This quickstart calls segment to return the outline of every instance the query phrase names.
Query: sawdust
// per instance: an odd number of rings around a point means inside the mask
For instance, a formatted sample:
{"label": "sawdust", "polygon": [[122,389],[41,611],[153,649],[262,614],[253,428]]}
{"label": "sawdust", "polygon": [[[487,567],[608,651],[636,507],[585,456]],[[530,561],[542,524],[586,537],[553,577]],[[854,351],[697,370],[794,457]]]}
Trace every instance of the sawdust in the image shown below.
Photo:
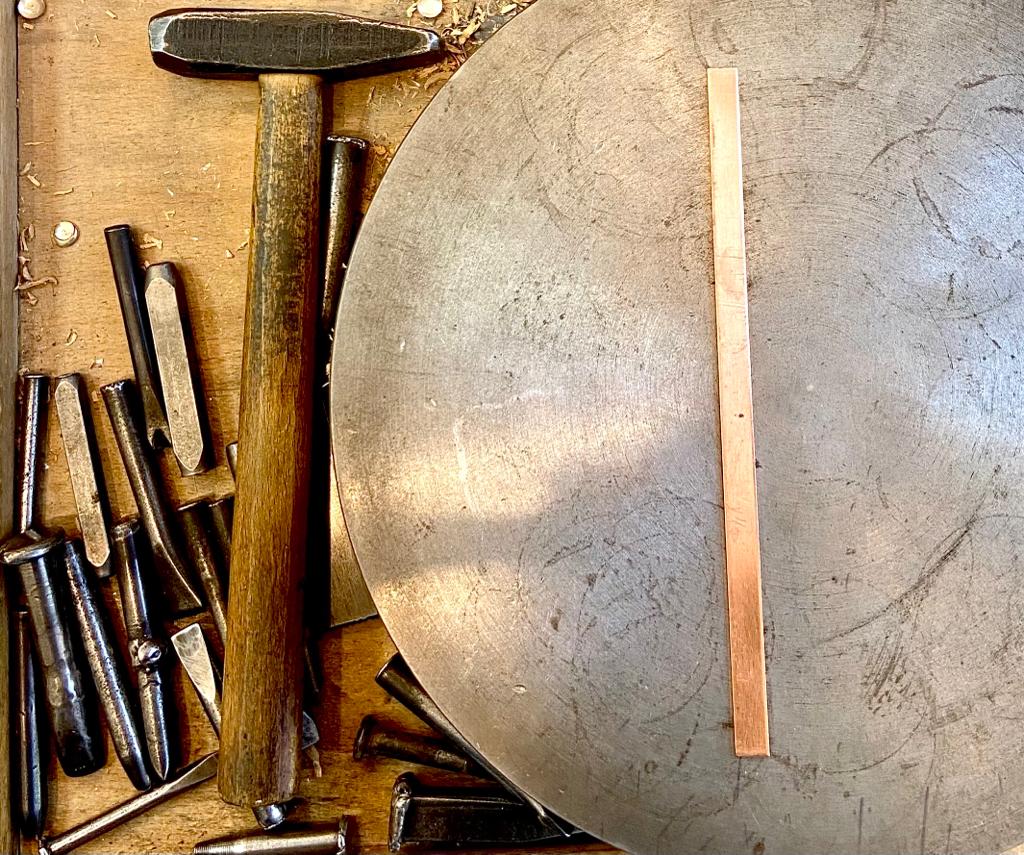
{"label": "sawdust", "polygon": [[[457,2],[445,2],[448,14],[448,22],[439,28],[439,32],[445,43],[449,58],[456,66],[461,65],[476,48],[524,9],[530,6],[536,0],[483,0],[483,2],[461,3]],[[427,9],[431,14],[425,16],[422,12],[422,2],[415,2],[406,6],[405,13],[407,18],[425,22],[436,22],[442,19],[443,12],[437,15],[432,14],[436,7]]]}

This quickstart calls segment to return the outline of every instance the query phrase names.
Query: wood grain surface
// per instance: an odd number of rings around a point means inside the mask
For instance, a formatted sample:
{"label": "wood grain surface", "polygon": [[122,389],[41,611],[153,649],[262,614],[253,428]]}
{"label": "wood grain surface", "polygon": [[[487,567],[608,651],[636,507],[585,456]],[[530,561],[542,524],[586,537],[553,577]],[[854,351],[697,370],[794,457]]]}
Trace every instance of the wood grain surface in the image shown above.
{"label": "wood grain surface", "polygon": [[766,756],[770,753],[764,651],[758,512],[755,467],[743,201],[743,182],[737,69],[710,68],[708,76],[719,400],[721,433],[727,591],[734,743],[737,756]]}
{"label": "wood grain surface", "polygon": [[[8,405],[15,401],[14,381],[18,357],[17,334],[17,298],[14,289],[17,277],[17,108],[16,25],[14,4],[7,2],[0,9],[0,294],[4,295],[0,303],[0,401],[4,402],[0,409],[0,530],[5,534],[11,530],[13,519],[13,470],[14,407]],[[0,576],[0,687],[9,686],[9,630],[5,580]],[[10,692],[0,690],[0,758],[10,757],[10,731],[6,724],[10,715]],[[12,810],[0,810],[0,852],[14,852],[16,845],[12,821]],[[9,763],[0,762],[0,804],[9,806],[12,802],[11,772]]]}
{"label": "wood grain surface", "polygon": [[[211,472],[183,480],[169,455],[161,462],[177,503],[233,489],[222,447],[237,437],[244,302],[258,89],[253,83],[184,79],[155,68],[148,54],[147,19],[170,5],[154,0],[110,0],[104,3],[51,0],[47,15],[19,31],[19,81],[21,101],[20,189],[21,227],[27,229],[23,284],[38,283],[20,293],[21,366],[54,374],[81,371],[86,380],[114,517],[132,513],[135,507],[98,394],[99,385],[130,375],[132,370],[103,239],[104,226],[127,221],[137,229],[143,261],[173,260],[181,266],[218,464]],[[419,729],[419,725],[374,685],[373,676],[395,650],[379,620],[331,632],[321,643],[326,683],[319,711],[319,772],[306,761],[300,776],[300,819],[333,819],[345,812],[356,817],[361,852],[386,852],[388,802],[393,781],[405,766],[390,762],[356,764],[351,758],[351,743],[363,714],[372,713]],[[329,90],[326,129],[361,136],[371,141],[365,207],[399,141],[455,66],[446,65],[341,84]],[[250,811],[221,802],[211,781],[80,850],[85,853],[184,853],[201,839],[253,829]],[[48,833],[57,833],[131,796],[134,792],[112,754],[105,770],[83,779],[67,779],[52,762]],[[43,481],[43,522],[76,529],[73,498],[53,408]],[[199,704],[177,675],[183,752],[192,759],[217,747]],[[405,22],[407,3],[388,0],[337,0],[332,10]],[[49,237],[54,224],[71,219],[82,233],[75,245],[58,249]],[[276,6],[302,8],[309,0],[281,0]],[[0,341],[12,334],[0,312]],[[0,121],[5,142],[11,139],[9,122]],[[107,603],[116,608],[115,590],[106,590]],[[12,418],[4,406],[0,421]]]}
{"label": "wood grain surface", "polygon": [[257,131],[252,230],[242,370],[238,468],[233,530],[223,702],[222,755],[218,765],[218,786],[223,799],[241,805],[274,804],[291,798],[296,790],[301,712],[302,584],[305,570],[313,393],[313,367],[318,299],[319,184],[323,113],[321,79],[312,75],[270,74],[260,76],[261,100]]}

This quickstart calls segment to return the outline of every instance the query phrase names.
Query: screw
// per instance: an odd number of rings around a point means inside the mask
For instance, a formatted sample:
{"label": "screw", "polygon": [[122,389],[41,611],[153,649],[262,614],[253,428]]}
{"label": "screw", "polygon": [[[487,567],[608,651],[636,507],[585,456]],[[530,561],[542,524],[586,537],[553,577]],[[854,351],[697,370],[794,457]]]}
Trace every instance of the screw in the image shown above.
{"label": "screw", "polygon": [[39,18],[45,13],[46,9],[45,0],[20,0],[17,4],[17,10],[20,16],[28,20],[34,20]]}
{"label": "screw", "polygon": [[71,246],[79,239],[79,230],[76,224],[67,220],[56,223],[51,234],[54,242],[57,246],[62,248]]}

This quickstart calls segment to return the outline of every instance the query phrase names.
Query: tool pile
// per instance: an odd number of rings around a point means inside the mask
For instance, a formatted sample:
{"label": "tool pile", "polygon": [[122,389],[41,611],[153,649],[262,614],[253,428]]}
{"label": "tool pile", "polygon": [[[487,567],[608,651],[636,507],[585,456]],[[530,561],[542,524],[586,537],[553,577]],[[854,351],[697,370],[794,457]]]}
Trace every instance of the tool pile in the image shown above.
{"label": "tool pile", "polygon": [[[75,372],[55,378],[28,372],[18,378],[16,532],[0,548],[0,559],[20,580],[16,606],[15,744],[19,746],[16,814],[23,837],[38,837],[40,852],[57,855],[77,848],[224,771],[227,751],[189,760],[182,756],[171,670],[180,664],[218,738],[223,724],[221,691],[223,664],[237,629],[229,614],[229,569],[232,564],[235,496],[211,496],[177,507],[161,458],[172,453],[182,479],[206,472],[216,464],[182,275],[170,260],[141,266],[130,225],[107,227],[105,237],[135,375],[98,389],[137,508],[137,514],[113,521],[85,380]],[[394,852],[409,844],[444,846],[545,843],[584,837],[509,782],[457,733],[397,655],[378,673],[377,684],[436,732],[428,738],[366,716],[354,741],[355,760],[394,759],[457,774],[454,782],[424,783],[407,771],[396,780],[391,798],[389,844]],[[329,532],[340,510],[330,457],[328,387],[332,329],[359,209],[368,143],[353,137],[327,137],[317,162],[320,166],[319,241],[289,243],[286,222],[260,229],[261,193],[277,192],[267,182],[300,180],[269,172],[257,178],[252,277],[281,262],[276,253],[308,254],[318,244],[320,256],[303,264],[316,274],[314,345],[299,356],[312,365],[309,461],[310,515],[323,518],[303,536],[310,576],[330,562]],[[260,794],[225,798],[250,805],[260,833],[197,843],[195,853],[300,852],[312,855],[352,851],[347,816],[329,825],[288,825],[293,791],[278,799]],[[48,734],[64,774],[74,778],[95,772],[106,764],[104,721],[120,765],[140,795],[59,835],[46,837]],[[324,15],[325,26],[339,26],[342,45],[349,27],[384,35],[379,44],[337,57],[338,67],[361,73],[430,60],[437,55],[437,39],[426,31]],[[209,48],[181,23],[190,15],[279,32],[301,21],[284,13],[182,13],[157,17],[149,32],[156,62],[178,71]],[[38,489],[50,400],[55,407],[77,512],[78,531],[48,530],[40,523]],[[304,649],[304,711],[319,703],[320,675],[307,614]],[[319,731],[311,714],[302,711],[299,745],[315,767]],[[108,609],[102,588],[116,582],[121,614]],[[230,442],[224,454],[234,477],[239,461],[239,442]],[[265,743],[287,741],[288,733],[270,730],[263,721]],[[193,616],[206,611],[212,638]],[[243,629],[242,664],[253,654]],[[268,776],[295,774],[283,761]],[[250,310],[247,326],[267,323]],[[249,600],[251,581],[240,589]]]}

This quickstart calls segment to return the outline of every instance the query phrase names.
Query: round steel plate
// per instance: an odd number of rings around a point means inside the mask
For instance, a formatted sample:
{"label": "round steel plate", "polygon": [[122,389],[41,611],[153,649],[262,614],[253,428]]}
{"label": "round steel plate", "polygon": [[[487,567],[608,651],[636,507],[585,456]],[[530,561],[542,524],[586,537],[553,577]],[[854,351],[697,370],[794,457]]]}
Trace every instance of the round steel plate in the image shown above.
{"label": "round steel plate", "polygon": [[[382,617],[416,674],[456,726],[517,784],[583,829],[634,852],[799,853],[996,852],[1024,840],[1024,480],[1020,344],[1024,318],[1024,15],[1019,2],[716,0],[624,3],[614,0],[543,0],[490,41],[437,97],[399,152],[370,211],[352,261],[335,339],[333,418],[339,477],[355,549]],[[773,758],[737,761],[731,743],[714,334],[705,66],[738,66],[741,77],[753,372]]]}

